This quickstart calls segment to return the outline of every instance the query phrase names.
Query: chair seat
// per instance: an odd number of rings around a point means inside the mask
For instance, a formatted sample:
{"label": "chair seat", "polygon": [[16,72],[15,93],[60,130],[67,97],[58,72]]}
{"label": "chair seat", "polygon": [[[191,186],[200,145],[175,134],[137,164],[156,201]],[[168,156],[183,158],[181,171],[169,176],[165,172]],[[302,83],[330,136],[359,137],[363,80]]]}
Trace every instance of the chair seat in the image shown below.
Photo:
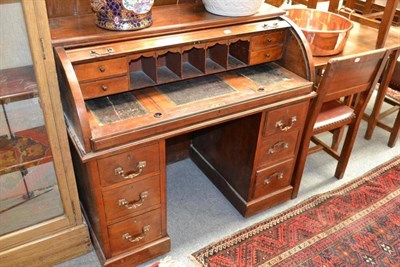
{"label": "chair seat", "polygon": [[386,93],[386,95],[394,100],[398,101],[399,103],[400,101],[400,91],[395,90],[389,87],[388,86]]}
{"label": "chair seat", "polygon": [[340,127],[340,125],[346,125],[350,123],[356,117],[353,109],[346,105],[335,100],[330,102],[324,103],[318,116],[313,129],[313,133],[316,134],[323,132],[328,131],[335,128]]}

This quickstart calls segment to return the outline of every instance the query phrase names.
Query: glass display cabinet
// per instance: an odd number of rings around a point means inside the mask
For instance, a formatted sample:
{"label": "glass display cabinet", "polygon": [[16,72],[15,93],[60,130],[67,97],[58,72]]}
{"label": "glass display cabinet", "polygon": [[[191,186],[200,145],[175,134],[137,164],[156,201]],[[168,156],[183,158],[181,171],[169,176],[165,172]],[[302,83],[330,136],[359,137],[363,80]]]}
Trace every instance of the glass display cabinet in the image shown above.
{"label": "glass display cabinet", "polygon": [[2,266],[38,266],[51,265],[85,253],[90,249],[87,226],[83,221],[79,203],[61,106],[54,61],[49,32],[45,1],[18,0],[7,0],[0,3],[0,10],[2,21],[0,28],[1,41],[0,72],[0,231],[0,261]]}

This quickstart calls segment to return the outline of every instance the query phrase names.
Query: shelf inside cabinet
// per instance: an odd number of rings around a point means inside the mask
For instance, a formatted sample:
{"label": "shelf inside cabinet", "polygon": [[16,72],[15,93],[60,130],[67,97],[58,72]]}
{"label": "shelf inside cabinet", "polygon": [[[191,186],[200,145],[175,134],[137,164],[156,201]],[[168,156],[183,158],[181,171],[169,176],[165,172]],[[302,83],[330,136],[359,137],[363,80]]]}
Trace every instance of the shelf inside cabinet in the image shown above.
{"label": "shelf inside cabinet", "polygon": [[219,43],[207,48],[206,53],[206,73],[212,73],[219,72],[223,71],[227,69],[228,62],[227,58],[228,54],[228,46],[225,44],[217,44]]}
{"label": "shelf inside cabinet", "polygon": [[166,83],[179,80],[182,76],[182,69],[181,54],[176,52],[171,52],[169,51],[163,55],[159,55],[157,58],[157,81],[159,84]]}
{"label": "shelf inside cabinet", "polygon": [[156,64],[157,66],[157,61],[155,57],[149,57],[141,56],[140,58],[130,61],[129,65],[130,77],[131,88],[136,89],[146,87],[157,84],[157,71]]}
{"label": "shelf inside cabinet", "polygon": [[38,90],[34,71],[33,66],[24,66],[20,67],[0,70],[0,103],[5,103],[34,97],[38,95]]}

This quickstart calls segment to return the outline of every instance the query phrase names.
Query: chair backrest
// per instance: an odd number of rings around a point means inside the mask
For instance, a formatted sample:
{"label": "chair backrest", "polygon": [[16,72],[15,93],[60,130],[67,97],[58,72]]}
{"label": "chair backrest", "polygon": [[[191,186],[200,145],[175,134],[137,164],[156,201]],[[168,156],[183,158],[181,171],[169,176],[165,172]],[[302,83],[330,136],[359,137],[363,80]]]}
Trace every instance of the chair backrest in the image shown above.
{"label": "chair backrest", "polygon": [[323,104],[324,103],[349,96],[357,95],[357,103],[354,109],[356,115],[364,111],[366,105],[370,97],[371,93],[384,69],[389,56],[389,51],[384,48],[349,56],[334,58],[329,61],[320,83],[317,88],[317,96],[314,100],[311,109],[315,115],[309,120],[311,121],[315,120]]}

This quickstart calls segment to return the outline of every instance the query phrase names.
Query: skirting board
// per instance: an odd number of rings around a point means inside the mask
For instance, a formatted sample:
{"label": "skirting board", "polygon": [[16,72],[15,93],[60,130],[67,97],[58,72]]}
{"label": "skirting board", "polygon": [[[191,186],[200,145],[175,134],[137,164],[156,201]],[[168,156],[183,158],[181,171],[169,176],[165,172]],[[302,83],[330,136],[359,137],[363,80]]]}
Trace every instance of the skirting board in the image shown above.
{"label": "skirting board", "polygon": [[54,234],[19,246],[0,253],[0,261],[2,267],[13,266],[28,266],[32,267],[36,266],[40,267],[47,266],[51,266],[85,254],[90,251],[90,242],[87,224],[81,224],[83,225],[76,226]]}

